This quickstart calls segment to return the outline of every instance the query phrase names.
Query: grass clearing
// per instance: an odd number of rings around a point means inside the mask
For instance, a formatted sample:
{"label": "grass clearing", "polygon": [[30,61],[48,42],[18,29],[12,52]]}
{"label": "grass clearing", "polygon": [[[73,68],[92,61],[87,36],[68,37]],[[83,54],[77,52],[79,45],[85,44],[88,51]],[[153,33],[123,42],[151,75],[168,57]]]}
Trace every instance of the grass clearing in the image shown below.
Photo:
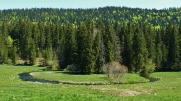
{"label": "grass clearing", "polygon": [[[86,82],[101,83],[109,83],[113,81],[111,80],[110,80],[106,74],[101,74],[85,75],[80,75],[66,74],[62,73],[64,72],[58,71],[45,71],[43,72],[34,72],[30,73],[34,78],[41,79],[49,80],[68,82]],[[138,74],[126,74],[123,78],[123,82],[126,83],[134,83],[143,82],[147,82],[150,81],[142,77],[138,76]]]}
{"label": "grass clearing", "polygon": [[[16,66],[0,65],[0,95],[1,101],[58,101],[56,100],[65,101],[124,101],[151,101],[155,100],[156,101],[160,101],[181,100],[181,72],[159,72],[151,74],[151,76],[156,77],[160,77],[161,79],[160,81],[143,83],[133,84],[122,84],[100,85],[75,85],[59,84],[33,83],[35,82],[21,81],[18,77],[18,73],[34,71],[38,71],[44,68],[41,67],[25,66]],[[92,81],[97,82],[109,82],[106,75],[76,75],[78,76],[64,74],[60,72],[56,71],[47,71],[43,72],[34,72],[30,74],[37,78],[47,79],[54,80],[68,80],[73,82],[77,82],[81,81],[88,82]],[[127,82],[143,81],[144,79],[140,78],[135,74],[129,74],[123,79]]]}

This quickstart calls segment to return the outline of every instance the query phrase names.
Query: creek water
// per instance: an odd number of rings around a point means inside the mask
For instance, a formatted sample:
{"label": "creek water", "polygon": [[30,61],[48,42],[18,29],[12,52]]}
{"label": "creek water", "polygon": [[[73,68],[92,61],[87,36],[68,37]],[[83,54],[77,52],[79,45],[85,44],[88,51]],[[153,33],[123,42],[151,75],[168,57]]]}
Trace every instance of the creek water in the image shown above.
{"label": "creek water", "polygon": [[30,75],[30,73],[21,73],[17,75],[19,76],[19,78],[23,81],[36,82],[50,84],[58,84],[61,82],[47,80],[40,79],[36,79],[32,77],[34,76]]}

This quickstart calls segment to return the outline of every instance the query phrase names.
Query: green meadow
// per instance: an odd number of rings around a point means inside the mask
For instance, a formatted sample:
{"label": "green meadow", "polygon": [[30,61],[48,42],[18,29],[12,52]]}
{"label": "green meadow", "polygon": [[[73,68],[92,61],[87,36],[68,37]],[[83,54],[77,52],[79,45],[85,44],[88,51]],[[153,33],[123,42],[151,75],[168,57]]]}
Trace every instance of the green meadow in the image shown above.
{"label": "green meadow", "polygon": [[[123,80],[124,84],[117,84],[95,85],[79,85],[78,82],[108,83],[113,82],[105,75],[100,74],[86,75],[73,75],[65,74],[60,71],[41,71],[45,67],[23,66],[18,66],[0,65],[0,101],[171,101],[175,100],[180,101],[181,99],[181,72],[157,72],[150,75],[153,77],[159,77],[161,80],[154,82],[148,82],[148,80],[141,77],[137,74],[126,74]],[[18,73],[29,72],[34,78],[39,79],[62,82],[70,82],[70,84],[53,84],[37,82],[23,81],[20,78],[19,80]],[[75,82],[77,84],[71,84]]]}

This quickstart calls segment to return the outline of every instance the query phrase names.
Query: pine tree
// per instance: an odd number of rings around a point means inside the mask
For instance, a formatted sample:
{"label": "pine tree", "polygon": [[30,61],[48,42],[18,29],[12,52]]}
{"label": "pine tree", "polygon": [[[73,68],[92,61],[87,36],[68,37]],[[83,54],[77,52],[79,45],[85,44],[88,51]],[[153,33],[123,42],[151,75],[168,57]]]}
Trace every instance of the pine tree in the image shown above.
{"label": "pine tree", "polygon": [[110,23],[108,22],[107,21],[105,28],[105,32],[103,36],[103,39],[105,47],[105,52],[106,56],[105,54],[105,59],[106,63],[113,61],[114,61],[115,57],[114,59],[114,32],[112,27]]}
{"label": "pine tree", "polygon": [[101,70],[100,66],[101,68],[100,59],[101,45],[101,36],[100,32],[97,32],[97,36],[96,34],[93,46],[94,54],[93,52],[94,56],[94,61],[95,59],[94,63],[95,61],[95,65],[94,68],[95,66],[94,71],[97,73],[99,73]]}
{"label": "pine tree", "polygon": [[[181,23],[179,26],[179,40],[180,38],[179,42],[180,52],[181,50]],[[181,59],[181,51],[180,53],[180,61]]]}
{"label": "pine tree", "polygon": [[72,24],[68,23],[66,26],[65,31],[64,38],[65,36],[64,43],[64,63],[66,68],[68,66],[66,65],[71,65],[76,63],[76,54],[77,56],[76,49],[76,44],[75,35],[75,31]]}
{"label": "pine tree", "polygon": [[[105,64],[106,64],[105,58],[106,60],[105,55],[106,55],[105,51],[105,47],[103,38],[105,33],[105,24],[104,26],[103,22],[99,21],[96,25],[97,35],[95,39],[94,44],[95,47],[92,49],[96,49],[93,51],[95,51],[97,55],[95,55],[95,58],[97,58],[96,62],[95,71],[95,72],[100,73],[104,72],[103,71],[101,67]],[[98,58],[96,57],[98,54],[99,46],[99,42],[100,44],[100,49]]]}
{"label": "pine tree", "polygon": [[148,51],[147,51],[145,38],[140,24],[138,25],[137,26],[135,30],[133,42],[134,43],[133,46],[134,51],[133,60],[133,64],[135,68],[135,72],[140,72],[145,69],[146,69],[145,64],[147,62],[148,58],[147,59],[148,55]]}
{"label": "pine tree", "polygon": [[179,61],[180,57],[180,52],[179,41],[179,37],[178,30],[175,24],[174,24],[172,28],[172,32],[170,37],[169,50],[168,57],[169,55],[169,60],[170,64],[169,62],[169,67],[175,69],[173,70],[177,70],[178,69],[180,60]]}
{"label": "pine tree", "polygon": [[102,66],[106,63],[105,58],[105,47],[103,37],[105,33],[105,27],[103,23],[104,22],[99,21],[96,25],[96,27],[99,34],[100,32],[101,42],[100,51],[99,58],[99,62],[97,62],[97,65],[101,67]]}
{"label": "pine tree", "polygon": [[161,30],[160,35],[161,33],[162,46],[161,44],[162,57],[162,61],[161,65],[162,63],[162,68],[160,69],[166,69],[168,65],[168,59],[167,61],[168,53],[168,48],[166,44],[167,43],[166,40],[166,28],[165,27],[161,27],[160,32]]}
{"label": "pine tree", "polygon": [[163,56],[163,52],[162,54],[163,48],[162,50],[163,44],[161,37],[161,30],[159,30],[156,35],[156,48],[155,52],[156,50],[156,55],[155,59],[156,69],[161,69],[162,68]]}
{"label": "pine tree", "polygon": [[17,48],[14,46],[13,45],[12,53],[11,57],[12,55],[12,62],[13,64],[17,64],[17,55],[16,51],[17,53]]}
{"label": "pine tree", "polygon": [[45,42],[46,38],[45,35],[46,37],[45,32],[44,24],[40,22],[38,24],[38,29],[40,30],[40,34],[38,38],[38,46],[41,52],[42,51],[45,49]]}
{"label": "pine tree", "polygon": [[51,32],[50,28],[51,30],[51,25],[52,24],[48,23],[47,24],[45,27],[45,49],[52,49],[52,43]]}
{"label": "pine tree", "polygon": [[54,28],[55,27],[54,31],[52,35],[52,44],[53,50],[58,51],[58,50],[60,46],[61,34],[60,36],[61,32],[60,33],[61,29],[62,31],[61,26],[62,25],[56,24],[55,24]]}
{"label": "pine tree", "polygon": [[40,30],[38,29],[38,25],[36,24],[34,24],[32,28],[32,38],[35,45],[36,46],[32,46],[35,47],[36,52],[36,54],[37,52],[36,57],[40,57],[41,55],[39,51],[40,51],[39,48],[38,43],[39,45],[39,40],[38,39],[40,36]]}
{"label": "pine tree", "polygon": [[[1,43],[0,46],[0,63],[2,63],[2,56],[3,50],[2,52],[3,48],[3,44]],[[2,42],[3,42],[2,36],[2,32],[0,27],[0,42]]]}
{"label": "pine tree", "polygon": [[36,63],[36,50],[34,41],[32,39],[31,45],[30,43],[29,54],[29,60],[31,65],[35,65]]}
{"label": "pine tree", "polygon": [[121,45],[123,48],[122,57],[123,55],[122,59],[123,57],[123,64],[127,66],[130,72],[133,72],[134,71],[133,62],[132,63],[133,59],[133,47],[132,49],[133,45],[133,40],[134,32],[133,25],[129,22],[127,25],[125,24],[124,23],[121,29],[120,38],[122,38],[121,41]]}
{"label": "pine tree", "polygon": [[156,36],[154,29],[153,31],[153,27],[151,25],[145,24],[144,27],[143,32],[145,36],[146,41],[146,45],[148,52],[148,58],[153,59],[151,60],[155,60],[156,53],[155,50],[155,34]]}
{"label": "pine tree", "polygon": [[164,42],[167,52],[168,53],[164,55],[168,55],[164,57],[166,57],[165,64],[164,68],[167,70],[172,69],[170,68],[171,64],[171,60],[170,62],[169,59],[170,57],[168,56],[172,54],[170,53],[171,51],[172,50],[170,44],[171,46],[170,42],[171,44],[172,29],[172,24],[170,21],[169,23],[166,27],[165,30],[164,38]]}
{"label": "pine tree", "polygon": [[94,72],[94,69],[92,61],[93,57],[92,56],[92,42],[91,44],[92,40],[91,35],[88,34],[88,31],[86,25],[84,23],[80,23],[79,29],[78,30],[77,37],[78,53],[78,62],[81,69],[81,72],[84,73],[89,74]]}
{"label": "pine tree", "polygon": [[8,41],[7,43],[8,33],[9,35],[8,30],[8,26],[6,21],[3,21],[1,28],[1,45],[2,43],[1,48],[2,48],[1,52],[2,58],[2,62],[6,64],[8,63],[8,46],[7,45]]}

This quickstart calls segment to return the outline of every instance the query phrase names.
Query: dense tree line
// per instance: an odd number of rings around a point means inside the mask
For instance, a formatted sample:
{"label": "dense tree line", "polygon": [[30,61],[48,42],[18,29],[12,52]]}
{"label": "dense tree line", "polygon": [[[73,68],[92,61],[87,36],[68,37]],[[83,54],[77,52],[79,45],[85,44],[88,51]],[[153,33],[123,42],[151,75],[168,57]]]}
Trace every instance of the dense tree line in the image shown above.
{"label": "dense tree line", "polygon": [[[174,8],[166,10],[157,10],[137,9],[113,7],[104,7],[106,8],[92,9],[52,9],[28,9],[6,10],[1,11],[0,36],[0,63],[7,64],[18,64],[52,66],[62,69],[66,68],[68,66],[72,65],[78,69],[82,73],[90,74],[91,73],[101,73],[101,66],[112,61],[116,61],[127,66],[130,72],[140,72],[144,70],[150,72],[155,70],[176,71],[181,70],[181,62],[180,64],[181,56],[181,29],[180,20],[176,21],[171,19],[163,20],[167,15],[163,15],[164,17],[160,19],[145,18],[142,14],[146,14],[152,16],[152,12],[157,12],[158,16],[164,12],[171,12],[165,14],[169,14],[172,12],[172,17],[179,15],[179,8]],[[139,19],[133,21],[134,17],[126,20],[127,17],[120,17],[119,14],[126,16],[126,12],[132,12],[133,14],[140,14],[143,18],[159,22],[154,23],[150,21],[138,20]],[[73,14],[79,14],[80,16],[69,17]],[[61,18],[54,21],[52,16]],[[59,17],[58,13],[65,14]],[[100,18],[97,19],[93,18],[96,16]],[[72,18],[77,21],[72,22]],[[120,12],[118,13],[110,13],[112,12]],[[64,18],[67,20],[59,20]],[[139,17],[139,15],[134,16]],[[114,16],[113,18],[109,16]],[[131,13],[127,13],[131,15]]]}
{"label": "dense tree line", "polygon": [[82,73],[99,73],[102,65],[109,62],[114,61],[120,62],[128,67],[130,72],[139,72],[142,70],[146,70],[151,71],[155,69],[158,70],[180,70],[181,51],[180,53],[181,41],[181,27],[173,23],[169,23],[166,27],[162,27],[161,29],[154,29],[154,27],[149,24],[140,23],[136,24],[131,23],[131,22],[120,25],[117,24],[111,25],[109,21],[105,24],[101,22],[95,22],[90,19],[87,23],[82,22],[78,25],[68,23],[64,25],[51,23],[50,22],[44,23],[39,22],[35,24],[28,19],[20,19],[15,26],[12,26],[5,21],[2,24],[0,28],[0,42],[1,40],[0,61],[1,63],[10,64],[21,64],[17,61],[23,60],[25,64],[29,64],[33,65],[37,64],[38,59],[43,59],[43,65],[48,65],[49,61],[58,61],[61,69],[65,68],[69,65],[73,64],[80,68]]}
{"label": "dense tree line", "polygon": [[30,19],[31,22],[50,22],[62,24],[71,23],[78,24],[83,21],[83,22],[87,22],[90,19],[96,22],[99,21],[103,21],[101,22],[105,23],[110,20],[110,23],[114,23],[118,22],[119,24],[123,24],[123,22],[128,22],[137,23],[141,22],[142,23],[147,23],[155,26],[159,28],[161,26],[166,25],[168,24],[167,20],[173,22],[177,24],[180,24],[181,18],[180,16],[181,12],[181,8],[173,8],[157,10],[155,9],[142,9],[138,8],[120,7],[104,7],[102,8],[82,9],[65,9],[59,8],[61,9],[55,8],[42,8],[22,9],[16,9],[0,10],[0,19],[2,20],[6,20],[13,24],[19,20],[17,19],[22,19],[26,18]]}

